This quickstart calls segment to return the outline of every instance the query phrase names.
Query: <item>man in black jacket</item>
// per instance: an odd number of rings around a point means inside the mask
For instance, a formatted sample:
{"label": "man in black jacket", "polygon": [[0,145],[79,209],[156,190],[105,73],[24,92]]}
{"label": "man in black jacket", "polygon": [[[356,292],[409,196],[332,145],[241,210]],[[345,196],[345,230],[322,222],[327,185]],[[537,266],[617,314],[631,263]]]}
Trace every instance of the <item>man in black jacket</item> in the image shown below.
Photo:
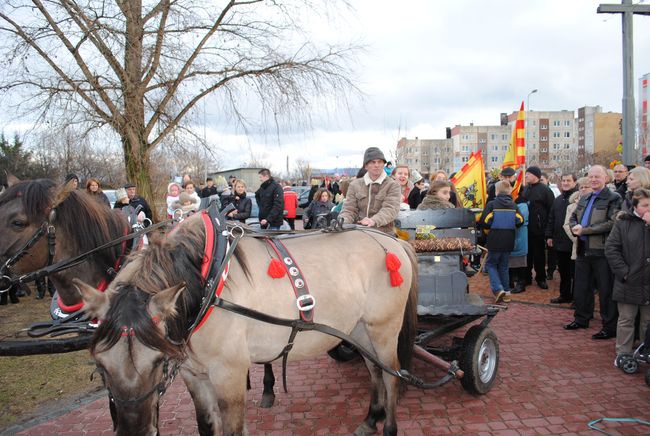
{"label": "man in black jacket", "polygon": [[283,189],[271,176],[270,170],[263,169],[258,172],[261,183],[260,188],[256,191],[255,195],[259,210],[259,221],[261,229],[279,230],[283,223],[283,214],[284,208]]}
{"label": "man in black jacket", "polygon": [[621,198],[625,198],[627,191],[627,177],[629,172],[628,167],[622,164],[618,164],[613,168],[614,176],[614,180],[615,192],[618,193]]}
{"label": "man in black jacket", "polygon": [[[515,170],[511,167],[506,167],[500,172],[499,176],[499,180],[505,180],[509,182],[512,187],[514,187],[517,178]],[[495,186],[497,182],[496,181],[488,186],[488,197],[486,201],[486,204],[491,201],[495,199],[496,195],[495,192]]]}
{"label": "man in black jacket", "polygon": [[132,183],[127,183],[124,187],[127,193],[129,200],[129,205],[137,210],[139,205],[141,206],[141,210],[149,220],[153,221],[152,211],[150,207],[145,199],[137,195],[137,190],[136,185]]}
{"label": "man in black jacket", "polygon": [[592,190],[592,194],[581,198],[569,221],[572,233],[577,236],[577,258],[575,264],[575,273],[574,296],[575,304],[574,321],[564,326],[565,330],[574,330],[588,327],[590,321],[593,316],[594,302],[594,284],[599,293],[600,311],[602,323],[602,330],[592,336],[593,339],[608,339],[616,336],[618,313],[616,304],[612,299],[613,276],[605,255],[605,244],[614,222],[614,217],[620,208],[621,200],[619,195],[609,190],[606,186],[608,175],[606,170],[603,166],[595,165],[587,173]]}
{"label": "man in black jacket", "polygon": [[560,275],[560,293],[559,297],[551,299],[551,303],[557,304],[566,303],[573,301],[573,290],[574,262],[571,258],[573,244],[564,230],[563,226],[570,197],[576,190],[576,177],[572,174],[564,174],[561,178],[561,187],[562,193],[555,199],[549,215],[546,231],[547,245],[554,249],[557,259],[557,264]]}
{"label": "man in black jacket", "polygon": [[217,188],[214,184],[214,182],[212,178],[208,177],[206,180],[206,186],[201,190],[200,197],[203,198],[207,198],[213,195],[217,195],[218,193]]}
{"label": "man in black jacket", "polygon": [[555,198],[550,188],[544,184],[540,182],[542,175],[541,169],[536,166],[531,166],[526,171],[525,177],[526,187],[522,195],[528,204],[529,208],[528,241],[527,271],[526,278],[527,284],[532,284],[532,269],[535,268],[535,279],[538,286],[542,289],[548,289],[546,278],[546,245],[545,236],[549,213],[552,207]]}

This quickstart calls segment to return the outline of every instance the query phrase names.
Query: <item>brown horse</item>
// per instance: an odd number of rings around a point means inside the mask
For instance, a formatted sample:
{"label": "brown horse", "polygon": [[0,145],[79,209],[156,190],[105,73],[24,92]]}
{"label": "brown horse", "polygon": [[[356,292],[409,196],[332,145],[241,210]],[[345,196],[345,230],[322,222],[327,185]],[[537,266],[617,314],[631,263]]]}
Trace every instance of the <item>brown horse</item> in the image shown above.
{"label": "brown horse", "polygon": [[[56,185],[53,181],[44,179],[29,181],[15,181],[0,196],[0,265],[19,251],[43,224],[52,227],[56,232],[56,239],[54,262],[69,258],[91,250],[101,245],[124,235],[129,229],[126,217],[119,211],[110,209],[81,190],[72,190],[66,186]],[[66,270],[53,274],[50,278],[58,293],[60,306],[64,312],[74,311],[82,305],[81,296],[72,282],[72,278],[78,278],[101,287],[108,284],[107,270],[116,266],[118,259],[123,255],[124,246],[119,245],[96,253],[89,257],[81,264]],[[47,265],[48,255],[47,236],[41,238],[11,270],[12,275],[16,276],[37,270]],[[56,213],[49,214],[54,208]]]}
{"label": "brown horse", "polygon": [[[83,296],[87,311],[102,320],[91,345],[91,351],[109,392],[111,410],[117,434],[157,434],[159,397],[170,382],[177,363],[194,402],[200,434],[245,434],[246,375],[250,364],[274,361],[287,344],[290,328],[265,323],[217,308],[205,318],[199,330],[187,331],[199,316],[204,283],[200,271],[204,261],[205,228],[199,213],[184,222],[175,233],[132,256],[104,294],[80,281],[75,281]],[[376,232],[355,230],[329,234],[316,233],[303,237],[282,239],[304,275],[315,301],[314,320],[348,334],[364,347],[374,352],[381,362],[396,370],[409,367],[416,327],[417,265],[415,255],[407,244]],[[295,319],[298,313],[292,287],[287,277],[273,279],[266,271],[273,254],[266,241],[244,236],[234,252],[221,298],[251,309],[281,318]],[[366,360],[371,375],[371,399],[368,415],[355,433],[372,434],[377,430],[376,423],[384,419],[384,434],[396,434],[396,404],[399,388],[399,380]],[[297,335],[288,360],[300,360],[322,355],[341,340],[318,332],[304,332]],[[403,284],[393,287],[390,283],[385,250],[395,253],[400,261]]]}

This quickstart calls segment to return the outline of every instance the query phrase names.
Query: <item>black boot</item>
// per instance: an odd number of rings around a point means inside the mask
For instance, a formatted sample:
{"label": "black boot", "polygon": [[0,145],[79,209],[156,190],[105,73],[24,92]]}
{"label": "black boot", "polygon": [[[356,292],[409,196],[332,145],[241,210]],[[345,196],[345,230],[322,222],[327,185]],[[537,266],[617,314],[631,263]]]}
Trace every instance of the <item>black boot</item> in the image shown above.
{"label": "black boot", "polygon": [[7,292],[4,292],[0,294],[0,305],[8,305],[8,297]]}
{"label": "black boot", "polygon": [[15,286],[14,286],[8,291],[9,297],[9,299],[12,304],[17,304],[19,303],[18,292],[19,289]]}
{"label": "black boot", "polygon": [[517,294],[525,292],[525,281],[517,281],[515,284],[514,289],[510,292],[513,294]]}

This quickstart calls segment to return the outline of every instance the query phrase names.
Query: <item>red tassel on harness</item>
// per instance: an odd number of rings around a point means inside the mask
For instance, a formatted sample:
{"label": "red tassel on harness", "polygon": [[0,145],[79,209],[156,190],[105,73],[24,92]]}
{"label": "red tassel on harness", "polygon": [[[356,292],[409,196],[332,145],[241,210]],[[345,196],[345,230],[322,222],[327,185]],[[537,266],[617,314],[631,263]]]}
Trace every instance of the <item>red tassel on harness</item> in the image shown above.
{"label": "red tassel on harness", "polygon": [[400,286],[403,282],[403,278],[399,272],[399,268],[401,267],[401,263],[398,257],[393,253],[387,251],[386,258],[386,267],[389,272],[390,278],[390,282],[392,287],[396,287]]}
{"label": "red tassel on harness", "polygon": [[273,257],[270,262],[267,272],[268,275],[273,278],[282,278],[287,273],[281,261]]}

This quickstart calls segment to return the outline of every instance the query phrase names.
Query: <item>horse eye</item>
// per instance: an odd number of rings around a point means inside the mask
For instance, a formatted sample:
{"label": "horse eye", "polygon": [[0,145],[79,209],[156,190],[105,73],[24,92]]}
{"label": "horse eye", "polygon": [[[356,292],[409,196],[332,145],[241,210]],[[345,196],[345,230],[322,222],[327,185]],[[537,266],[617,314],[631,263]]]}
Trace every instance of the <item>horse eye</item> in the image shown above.
{"label": "horse eye", "polygon": [[26,228],[28,224],[24,221],[20,220],[15,220],[12,222],[12,226],[13,226],[20,229]]}

